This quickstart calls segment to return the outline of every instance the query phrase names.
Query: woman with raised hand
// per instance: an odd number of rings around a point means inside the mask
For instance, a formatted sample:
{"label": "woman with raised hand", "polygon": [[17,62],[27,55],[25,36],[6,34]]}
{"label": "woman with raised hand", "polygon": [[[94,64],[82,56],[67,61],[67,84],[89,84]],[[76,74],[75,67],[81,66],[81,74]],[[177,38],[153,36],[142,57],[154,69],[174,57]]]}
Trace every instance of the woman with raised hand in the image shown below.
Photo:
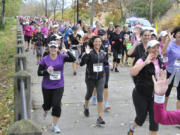
{"label": "woman with raised hand", "polygon": [[172,111],[166,111],[164,101],[165,103],[165,94],[168,88],[168,84],[167,73],[166,71],[161,70],[160,74],[156,77],[157,79],[157,81],[153,75],[152,79],[153,77],[154,87],[154,92],[155,90],[154,97],[154,117],[156,122],[159,123],[166,125],[171,125],[180,124],[180,110]]}
{"label": "woman with raised hand", "polygon": [[162,50],[162,53],[166,53],[168,56],[168,63],[166,68],[167,72],[167,76],[169,79],[169,83],[168,90],[166,92],[165,105],[167,106],[168,99],[172,88],[174,85],[177,89],[177,99],[176,108],[179,109],[180,109],[180,26],[178,26],[174,28],[172,32],[173,36],[173,38],[171,34],[168,34],[168,38],[167,42],[164,46]]}
{"label": "woman with raised hand", "polygon": [[[104,63],[107,63],[106,60],[105,56],[104,51],[100,49],[102,44],[102,41],[100,37],[99,36],[95,36],[90,40],[89,45],[88,47],[87,45],[85,52],[82,56],[81,59],[80,66],[87,65],[86,68],[85,80],[87,88],[87,93],[86,91],[84,110],[84,115],[87,117],[89,117],[89,101],[92,96],[95,87],[97,92],[97,96],[98,104],[97,103],[98,114],[97,125],[104,125],[105,123],[106,122],[102,119],[103,105],[103,96],[105,79],[104,72]],[[91,47],[92,49],[89,48]]]}
{"label": "woman with raised hand", "polygon": [[43,103],[42,107],[44,111],[43,116],[45,119],[47,116],[48,111],[52,108],[53,123],[52,128],[53,132],[58,133],[62,132],[61,131],[57,124],[61,114],[61,100],[63,95],[64,89],[64,62],[71,62],[75,61],[75,59],[73,55],[68,51],[64,48],[60,51],[63,51],[63,53],[59,53],[58,50],[58,45],[56,41],[52,41],[48,44],[49,48],[49,54],[41,59],[38,69],[38,74],[39,76],[43,76],[42,84],[43,102]]}
{"label": "woman with raised hand", "polygon": [[135,88],[133,91],[132,98],[133,96],[133,102],[135,107],[136,115],[134,122],[130,124],[130,128],[128,132],[128,135],[133,135],[136,127],[138,126],[142,126],[146,119],[147,113],[149,113],[149,135],[157,135],[158,129],[158,125],[154,120],[154,115],[153,106],[154,100],[153,98],[154,86],[152,78],[152,75],[156,76],[160,71],[160,69],[163,69],[163,63],[159,54],[159,49],[160,43],[156,40],[152,40],[147,43],[146,51],[145,55],[141,58],[137,60],[136,64],[131,68],[130,72],[131,76],[138,76],[137,79]]}

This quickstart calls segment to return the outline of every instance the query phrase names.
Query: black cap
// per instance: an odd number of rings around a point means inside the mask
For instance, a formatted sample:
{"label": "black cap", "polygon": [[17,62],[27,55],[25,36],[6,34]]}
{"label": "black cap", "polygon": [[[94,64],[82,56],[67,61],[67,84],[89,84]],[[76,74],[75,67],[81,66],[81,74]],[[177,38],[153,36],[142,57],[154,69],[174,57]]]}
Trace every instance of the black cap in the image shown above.
{"label": "black cap", "polygon": [[99,31],[98,29],[98,35],[101,36],[105,35],[106,33],[104,29],[100,29]]}
{"label": "black cap", "polygon": [[115,28],[120,27],[120,26],[121,25],[117,24],[116,23]]}

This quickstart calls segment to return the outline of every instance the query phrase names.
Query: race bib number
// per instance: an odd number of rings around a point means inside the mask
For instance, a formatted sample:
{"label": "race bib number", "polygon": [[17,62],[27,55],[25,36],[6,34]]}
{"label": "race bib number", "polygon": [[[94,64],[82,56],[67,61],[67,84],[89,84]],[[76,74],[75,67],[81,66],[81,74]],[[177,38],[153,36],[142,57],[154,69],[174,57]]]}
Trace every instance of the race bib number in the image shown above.
{"label": "race bib number", "polygon": [[101,63],[97,63],[99,64],[93,64],[93,72],[102,72],[103,70],[103,64]]}
{"label": "race bib number", "polygon": [[59,71],[55,71],[51,74],[50,75],[50,80],[60,80],[61,79],[61,75]]}
{"label": "race bib number", "polygon": [[175,66],[176,66],[180,67],[180,59],[176,59],[174,65]]}
{"label": "race bib number", "polygon": [[164,63],[168,62],[168,58],[169,57],[165,56],[163,58],[163,63]]}
{"label": "race bib number", "polygon": [[74,50],[71,51],[73,55],[74,57],[75,55],[76,54]]}
{"label": "race bib number", "polygon": [[122,58],[122,54],[118,54],[118,58],[121,59]]}

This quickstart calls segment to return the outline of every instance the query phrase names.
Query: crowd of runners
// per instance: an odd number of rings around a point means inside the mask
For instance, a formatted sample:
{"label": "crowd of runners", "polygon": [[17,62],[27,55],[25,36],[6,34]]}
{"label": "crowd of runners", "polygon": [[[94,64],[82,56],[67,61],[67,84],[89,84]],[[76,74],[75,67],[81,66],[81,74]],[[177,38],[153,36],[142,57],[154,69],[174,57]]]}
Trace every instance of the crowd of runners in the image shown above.
{"label": "crowd of runners", "polygon": [[97,21],[96,23],[96,27],[89,26],[86,22],[82,20],[77,24],[75,25],[69,22],[64,22],[47,18],[33,17],[18,17],[23,29],[26,48],[25,51],[28,52],[31,44],[33,48],[33,54],[37,56],[38,74],[39,76],[43,76],[42,86],[43,100],[44,101],[42,106],[44,111],[43,117],[46,118],[50,109],[52,109],[53,123],[52,128],[55,133],[60,133],[61,131],[57,124],[61,114],[61,101],[64,90],[64,62],[72,62],[72,73],[74,76],[78,75],[77,71],[77,67],[86,65],[85,80],[87,88],[84,104],[84,114],[86,117],[90,117],[89,105],[89,101],[92,97],[93,104],[97,104],[97,108],[98,116],[96,121],[97,125],[104,125],[103,111],[110,111],[111,107],[108,101],[108,83],[110,75],[110,71],[119,73],[120,64],[126,66],[130,66],[130,74],[134,82],[135,86],[133,90],[132,97],[135,109],[136,115],[135,119],[130,124],[128,135],[133,135],[137,126],[142,126],[146,119],[147,115],[149,116],[149,135],[157,135],[159,130],[158,123],[167,124],[180,124],[180,117],[178,117],[180,111],[176,111],[170,112],[166,110],[169,95],[173,86],[177,87],[177,109],[180,109],[180,44],[180,26],[175,27],[171,32],[165,31],[161,31],[159,35],[157,35],[148,30],[142,28],[141,24],[137,24],[134,28],[132,32],[129,31],[128,24],[121,25],[110,22],[108,28],[107,28]]}

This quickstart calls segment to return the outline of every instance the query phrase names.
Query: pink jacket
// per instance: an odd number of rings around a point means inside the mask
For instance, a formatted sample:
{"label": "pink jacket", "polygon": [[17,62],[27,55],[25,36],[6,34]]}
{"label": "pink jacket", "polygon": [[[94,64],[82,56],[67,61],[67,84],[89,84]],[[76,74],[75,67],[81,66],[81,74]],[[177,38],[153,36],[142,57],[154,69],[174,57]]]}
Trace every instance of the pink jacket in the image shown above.
{"label": "pink jacket", "polygon": [[154,102],[154,118],[156,122],[161,124],[168,125],[173,125],[180,124],[180,110],[172,111],[166,111],[164,103],[160,103]]}
{"label": "pink jacket", "polygon": [[24,26],[24,29],[23,29],[25,37],[26,36],[32,36],[32,29],[30,25],[27,27],[28,26]]}

